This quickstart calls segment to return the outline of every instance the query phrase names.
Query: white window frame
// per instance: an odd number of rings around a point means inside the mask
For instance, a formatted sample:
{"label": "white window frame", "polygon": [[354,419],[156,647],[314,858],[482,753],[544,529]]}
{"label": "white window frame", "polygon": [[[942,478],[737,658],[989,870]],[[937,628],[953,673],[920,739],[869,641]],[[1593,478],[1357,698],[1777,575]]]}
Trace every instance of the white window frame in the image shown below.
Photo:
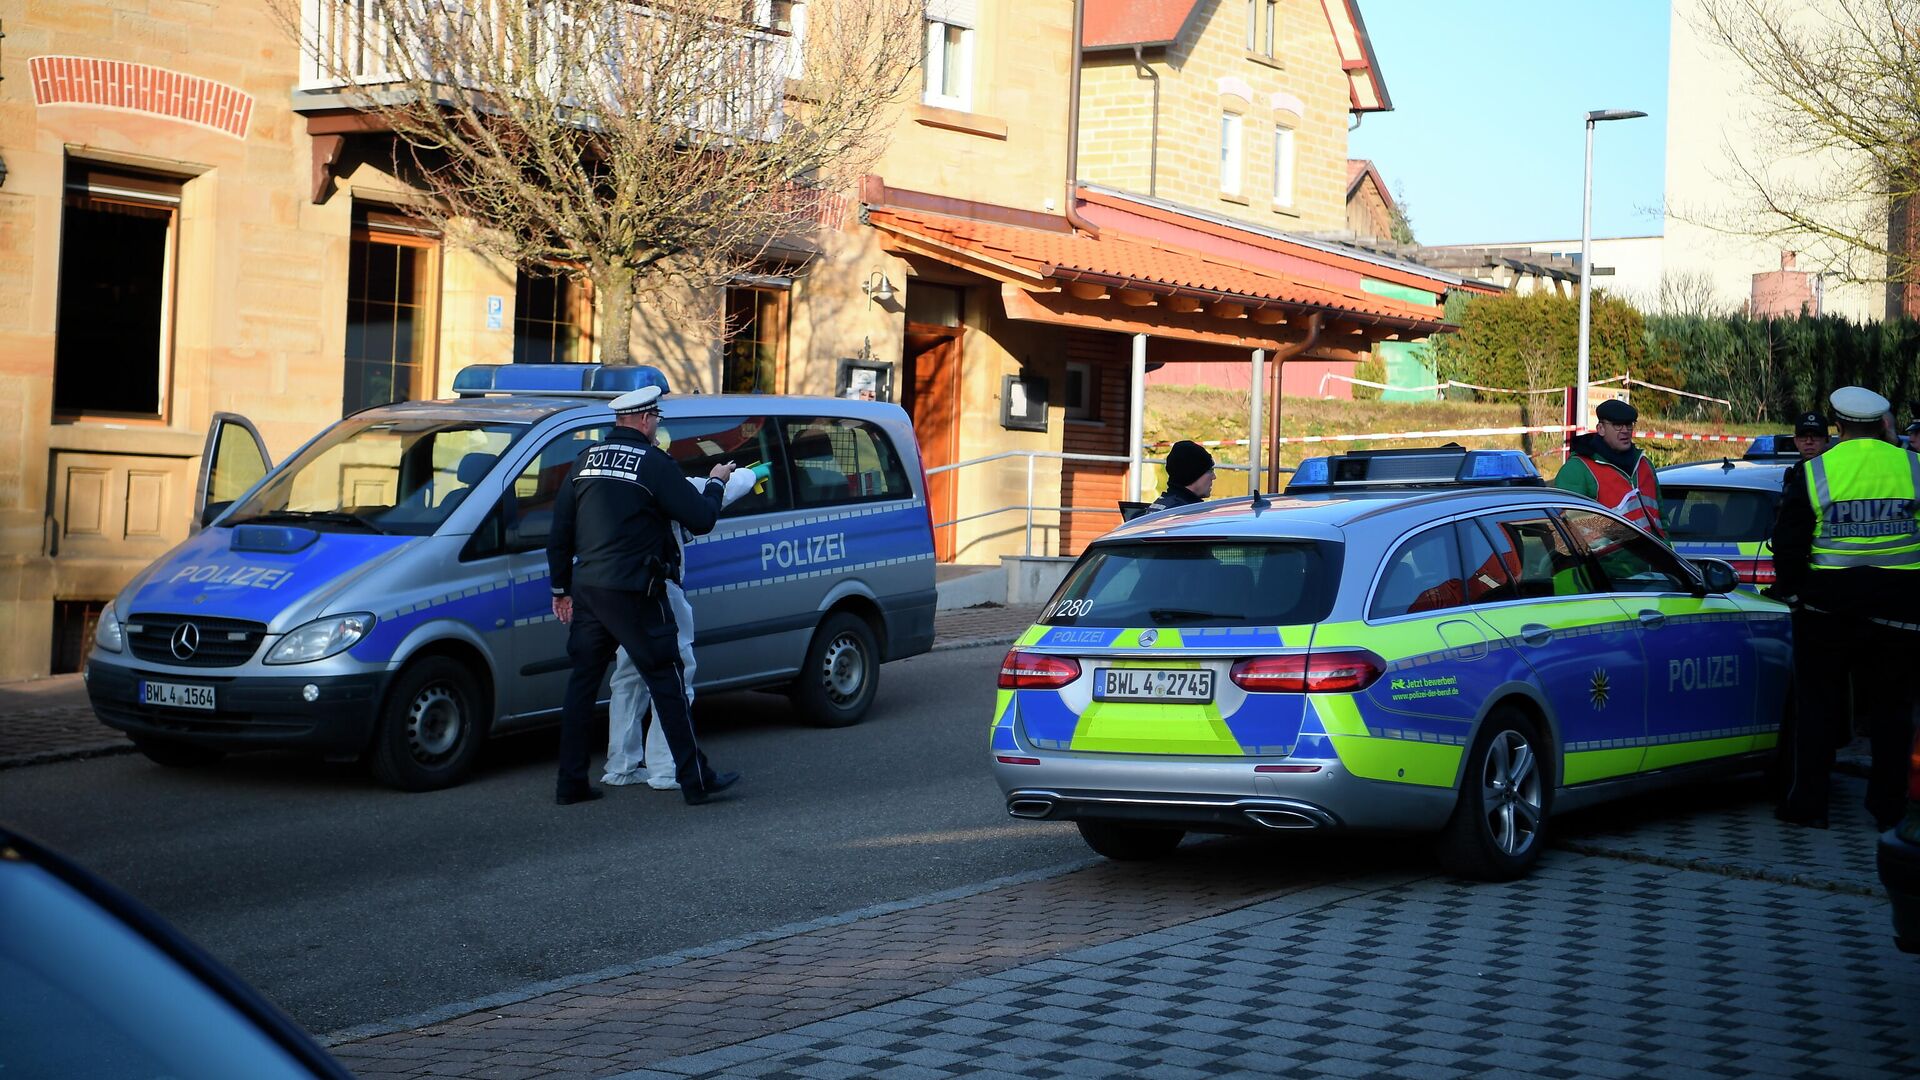
{"label": "white window frame", "polygon": [[1244,116],[1226,110],[1222,114],[1220,157],[1221,170],[1220,181],[1220,190],[1223,195],[1242,196],[1244,185]]}
{"label": "white window frame", "polygon": [[[1068,378],[1063,380],[1062,391],[1062,402],[1065,420],[1088,421],[1093,420],[1093,366],[1087,363],[1070,362],[1065,365]],[[1078,375],[1080,380],[1080,393],[1076,399],[1067,396],[1072,375]]]}
{"label": "white window frame", "polygon": [[1259,34],[1260,12],[1265,0],[1246,0],[1246,22],[1245,49],[1250,52],[1254,52],[1259,41]]}
{"label": "white window frame", "polygon": [[[962,111],[971,111],[973,86],[974,29],[962,23],[929,16],[926,23],[925,54],[926,80],[922,100],[928,105]],[[947,82],[947,60],[945,50],[946,32],[950,29],[959,30],[960,38],[957,54],[958,73],[954,83],[958,93],[951,95],[940,92]]]}
{"label": "white window frame", "polygon": [[1275,207],[1279,209],[1292,209],[1296,199],[1296,165],[1297,145],[1295,128],[1284,124],[1277,124],[1274,131],[1273,149],[1274,153],[1272,198]]}
{"label": "white window frame", "polygon": [[1280,7],[1278,0],[1265,0],[1266,24],[1264,30],[1262,53],[1269,59],[1277,59],[1278,35],[1278,24]]}

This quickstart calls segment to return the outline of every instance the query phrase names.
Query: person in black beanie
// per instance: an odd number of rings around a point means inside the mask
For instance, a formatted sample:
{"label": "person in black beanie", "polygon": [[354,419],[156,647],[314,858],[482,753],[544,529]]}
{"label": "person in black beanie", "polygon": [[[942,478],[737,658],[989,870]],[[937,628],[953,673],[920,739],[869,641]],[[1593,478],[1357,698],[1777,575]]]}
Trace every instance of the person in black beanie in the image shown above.
{"label": "person in black beanie", "polygon": [[1205,449],[1193,441],[1183,440],[1174,444],[1167,456],[1166,469],[1168,485],[1165,492],[1151,505],[1150,510],[1155,511],[1203,502],[1209,495],[1215,478],[1213,456]]}

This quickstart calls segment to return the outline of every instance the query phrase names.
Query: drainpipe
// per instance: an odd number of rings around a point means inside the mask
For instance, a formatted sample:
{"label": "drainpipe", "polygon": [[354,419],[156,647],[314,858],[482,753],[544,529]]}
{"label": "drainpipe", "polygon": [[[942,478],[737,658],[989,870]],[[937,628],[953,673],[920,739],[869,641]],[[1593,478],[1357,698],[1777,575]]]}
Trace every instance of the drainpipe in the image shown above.
{"label": "drainpipe", "polygon": [[1301,341],[1275,350],[1273,361],[1273,399],[1272,422],[1268,433],[1269,459],[1269,486],[1276,491],[1280,490],[1280,453],[1279,440],[1282,429],[1283,396],[1282,389],[1284,364],[1314,347],[1321,333],[1324,322],[1324,313],[1315,310],[1308,318],[1307,336]]}
{"label": "drainpipe", "polygon": [[1067,140],[1067,160],[1064,207],[1066,219],[1071,227],[1093,238],[1099,235],[1098,227],[1082,218],[1077,211],[1077,176],[1079,109],[1081,78],[1082,43],[1085,0],[1075,0],[1072,35]]}
{"label": "drainpipe", "polygon": [[1161,85],[1159,76],[1144,59],[1142,46],[1136,42],[1133,47],[1137,78],[1150,79],[1153,83],[1152,93],[1149,171],[1149,197],[1157,196],[1157,151]]}

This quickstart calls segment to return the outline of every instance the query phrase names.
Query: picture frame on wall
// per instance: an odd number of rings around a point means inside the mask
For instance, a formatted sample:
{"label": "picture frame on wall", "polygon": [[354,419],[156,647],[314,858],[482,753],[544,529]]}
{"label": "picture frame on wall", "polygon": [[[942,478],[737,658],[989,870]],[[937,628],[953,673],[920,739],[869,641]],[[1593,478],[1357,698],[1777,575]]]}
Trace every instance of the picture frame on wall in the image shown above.
{"label": "picture frame on wall", "polygon": [[1042,431],[1047,430],[1048,382],[1044,377],[1034,376],[1006,375],[1003,379],[1001,395],[1001,427],[1011,430]]}
{"label": "picture frame on wall", "polygon": [[893,366],[890,362],[844,358],[840,362],[835,396],[842,399],[893,402]]}

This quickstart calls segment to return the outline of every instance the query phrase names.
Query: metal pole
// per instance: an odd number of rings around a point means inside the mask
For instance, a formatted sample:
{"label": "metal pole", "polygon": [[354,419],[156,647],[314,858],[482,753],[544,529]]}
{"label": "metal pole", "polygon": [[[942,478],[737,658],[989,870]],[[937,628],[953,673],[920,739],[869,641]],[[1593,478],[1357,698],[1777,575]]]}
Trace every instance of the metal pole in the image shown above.
{"label": "metal pole", "polygon": [[1025,543],[1024,554],[1030,558],[1032,554],[1031,548],[1033,525],[1034,499],[1034,464],[1035,458],[1028,454],[1026,461],[1026,508]]}
{"label": "metal pole", "polygon": [[1252,351],[1251,374],[1249,445],[1249,494],[1258,494],[1258,489],[1261,484],[1261,454],[1264,435],[1263,424],[1265,349],[1256,349]]}
{"label": "metal pole", "polygon": [[1581,244],[1580,289],[1576,407],[1573,423],[1576,429],[1585,429],[1588,412],[1590,369],[1589,362],[1592,177],[1594,119],[1590,116],[1585,123],[1585,158]]}
{"label": "metal pole", "polygon": [[1147,334],[1134,334],[1132,344],[1128,438],[1129,477],[1127,488],[1129,501],[1141,502],[1142,447],[1144,414],[1144,383],[1146,367]]}

